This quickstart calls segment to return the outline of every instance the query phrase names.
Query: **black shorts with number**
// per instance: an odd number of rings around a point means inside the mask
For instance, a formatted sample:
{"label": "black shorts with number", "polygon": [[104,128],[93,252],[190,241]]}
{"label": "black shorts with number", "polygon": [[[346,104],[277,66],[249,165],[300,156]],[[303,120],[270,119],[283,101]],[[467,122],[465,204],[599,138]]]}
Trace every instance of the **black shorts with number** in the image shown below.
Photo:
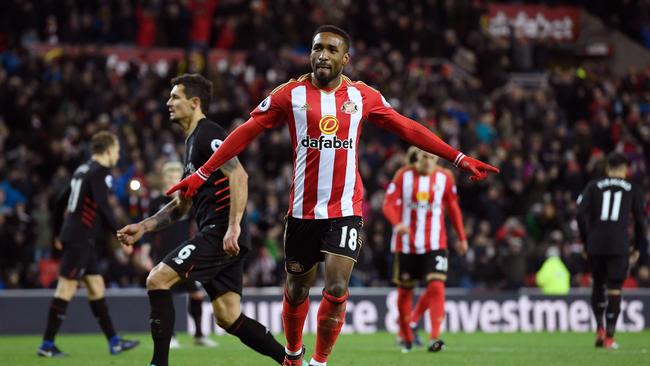
{"label": "black shorts with number", "polygon": [[223,249],[223,233],[212,230],[207,230],[198,233],[195,237],[185,241],[165,257],[162,262],[171,267],[184,280],[200,282],[212,300],[227,292],[232,291],[241,295],[243,284],[243,275],[245,258],[248,251],[246,246],[241,246],[240,253],[236,256],[230,256]]}
{"label": "black shorts with number", "polygon": [[99,275],[98,262],[95,243],[94,239],[89,239],[84,242],[63,243],[63,255],[60,270],[60,276],[66,278],[74,280],[78,280],[87,275]]}
{"label": "black shorts with number", "polygon": [[413,254],[395,253],[393,267],[393,279],[396,284],[409,281],[427,280],[427,277],[432,274],[437,274],[446,276],[448,267],[448,250],[435,250],[421,254]]}
{"label": "black shorts with number", "polygon": [[616,289],[621,288],[624,281],[627,276],[629,261],[629,257],[626,255],[589,255],[589,263],[594,283],[606,284],[607,288]]}
{"label": "black shorts with number", "polygon": [[285,268],[288,273],[298,275],[308,271],[319,262],[323,261],[325,253],[346,257],[356,262],[362,245],[360,235],[364,220],[359,216],[350,216],[328,219],[300,219],[288,216],[286,220],[285,235]]}

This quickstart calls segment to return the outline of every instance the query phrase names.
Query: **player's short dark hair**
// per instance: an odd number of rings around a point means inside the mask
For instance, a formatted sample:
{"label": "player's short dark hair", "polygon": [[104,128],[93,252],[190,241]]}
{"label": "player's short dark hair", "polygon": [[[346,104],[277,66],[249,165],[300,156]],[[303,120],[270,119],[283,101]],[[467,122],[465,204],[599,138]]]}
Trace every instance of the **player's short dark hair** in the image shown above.
{"label": "player's short dark hair", "polygon": [[342,37],[346,46],[348,51],[350,50],[352,42],[350,37],[349,34],[342,29],[334,25],[323,25],[319,27],[318,27],[314,33],[312,38],[321,33],[328,32],[336,34]]}
{"label": "player's short dark hair", "polygon": [[623,166],[627,166],[628,162],[627,158],[624,155],[617,152],[611,152],[611,153],[607,155],[606,161],[606,165],[607,169],[613,169],[618,168]]}
{"label": "player's short dark hair", "polygon": [[199,98],[201,105],[201,111],[206,112],[209,104],[212,99],[213,91],[213,85],[211,81],[199,74],[184,74],[174,78],[171,81],[172,87],[176,85],[183,85],[187,99],[195,97]]}
{"label": "player's short dark hair", "polygon": [[92,154],[102,154],[110,148],[118,143],[118,139],[116,135],[110,132],[106,131],[101,131],[94,134],[91,138],[90,145],[90,149]]}

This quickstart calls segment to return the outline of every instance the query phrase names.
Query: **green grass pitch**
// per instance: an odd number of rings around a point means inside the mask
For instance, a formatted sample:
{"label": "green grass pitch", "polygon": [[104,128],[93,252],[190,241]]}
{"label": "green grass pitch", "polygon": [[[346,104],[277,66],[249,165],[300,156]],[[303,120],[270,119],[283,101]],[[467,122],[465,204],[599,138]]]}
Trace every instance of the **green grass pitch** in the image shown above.
{"label": "green grass pitch", "polygon": [[[512,366],[601,365],[650,365],[650,330],[639,333],[619,333],[616,339],[621,346],[620,350],[606,350],[593,348],[594,335],[587,333],[570,333],[444,334],[446,348],[440,353],[428,353],[425,348],[416,349],[408,354],[402,354],[395,344],[395,336],[387,333],[380,333],[368,335],[341,335],[327,364],[331,366],[356,365],[385,366],[445,365]],[[79,366],[84,365],[147,366],[152,350],[152,343],[148,334],[129,335],[129,338],[141,339],[142,344],[136,349],[117,356],[109,356],[105,339],[99,334],[85,335],[60,335],[57,339],[57,345],[71,356],[66,358],[46,359],[37,357],[35,353],[40,341],[40,336],[0,336],[0,364],[10,366],[35,366],[46,365]],[[180,335],[181,349],[171,350],[170,365],[186,366],[227,365],[252,366],[275,365],[272,361],[249,350],[232,336],[214,336],[220,346],[216,348],[202,348],[191,345],[191,338],[186,335]],[[305,337],[308,358],[312,355],[315,340],[313,334]],[[283,342],[281,334],[278,339]]]}

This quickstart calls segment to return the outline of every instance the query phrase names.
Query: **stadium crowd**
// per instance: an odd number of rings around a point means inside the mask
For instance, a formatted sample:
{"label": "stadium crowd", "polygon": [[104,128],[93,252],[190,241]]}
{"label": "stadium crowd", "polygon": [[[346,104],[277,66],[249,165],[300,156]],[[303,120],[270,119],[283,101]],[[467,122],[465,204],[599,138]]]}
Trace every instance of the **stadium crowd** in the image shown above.
{"label": "stadium crowd", "polygon": [[[617,77],[599,63],[584,63],[579,67],[547,68],[546,45],[519,38],[493,39],[481,31],[482,2],[427,1],[401,2],[384,12],[380,2],[311,2],[298,13],[296,1],[264,2],[198,0],[125,2],[47,1],[37,8],[31,1],[4,1],[0,7],[16,6],[21,10],[0,29],[0,288],[50,287],[56,277],[50,209],[55,196],[68,184],[71,171],[88,157],[87,144],[90,134],[105,128],[120,135],[123,156],[114,171],[115,207],[124,224],[142,218],[150,199],[161,192],[160,172],[163,162],[182,159],[184,143],[181,131],[169,123],[164,103],[168,97],[170,78],[182,72],[202,72],[214,82],[215,96],[208,114],[229,129],[244,121],[249,113],[276,85],[307,72],[310,32],[324,20],[347,25],[355,42],[351,64],[344,74],[379,88],[395,109],[437,131],[448,143],[501,169],[502,173],[476,185],[455,171],[470,247],[467,257],[451,256],[448,285],[472,288],[511,289],[534,285],[534,276],[550,247],[558,248],[576,286],[587,286],[587,270],[575,222],[575,200],[588,180],[601,173],[603,156],[616,149],[631,159],[632,179],[642,185],[649,203],[648,163],[650,158],[650,67]],[[259,137],[240,157],[250,176],[248,214],[254,249],[245,280],[248,286],[279,286],[284,272],[282,265],[282,236],[291,174],[289,137],[285,130],[274,130]],[[358,286],[389,285],[391,260],[388,245],[390,228],[380,212],[385,187],[403,161],[406,145],[368,123],[358,157],[366,190],[364,246],[350,284]],[[192,59],[170,62],[161,67],[134,62],[120,63],[97,48],[80,49],[76,53],[51,51],[41,54],[29,46],[36,41],[52,44],[121,44],[142,46],[187,46],[200,52],[216,47],[230,51],[216,62],[202,63]],[[109,240],[103,268],[110,286],[141,286],[145,275]],[[508,82],[510,71],[546,70],[548,81],[531,88]],[[626,285],[650,288],[650,270],[647,263],[634,270]]]}

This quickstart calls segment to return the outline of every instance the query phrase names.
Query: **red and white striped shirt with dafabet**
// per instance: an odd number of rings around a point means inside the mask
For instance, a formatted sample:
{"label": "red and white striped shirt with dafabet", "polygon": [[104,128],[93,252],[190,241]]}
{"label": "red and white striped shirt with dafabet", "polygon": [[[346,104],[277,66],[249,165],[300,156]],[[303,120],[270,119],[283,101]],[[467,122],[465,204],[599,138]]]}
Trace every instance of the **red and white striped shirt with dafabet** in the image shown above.
{"label": "red and white striped shirt with dafabet", "polygon": [[358,145],[363,121],[367,119],[381,123],[388,116],[397,115],[379,92],[361,82],[354,82],[343,76],[339,86],[329,91],[318,88],[310,80],[309,74],[277,87],[250,115],[253,119],[268,129],[286,122],[289,128],[293,149],[294,174],[290,193],[289,216],[306,219],[321,219],[341,217],[362,214],[363,187],[358,168]]}
{"label": "red and white striped shirt with dafabet", "polygon": [[441,168],[437,168],[430,174],[419,174],[415,168],[409,167],[399,170],[388,187],[384,201],[383,212],[390,223],[394,226],[401,223],[410,229],[407,234],[398,235],[394,229],[391,239],[391,252],[410,254],[422,254],[434,250],[442,250],[447,249],[447,237],[444,218],[446,211],[451,219],[460,240],[465,240],[465,235],[454,179],[450,172]]}

